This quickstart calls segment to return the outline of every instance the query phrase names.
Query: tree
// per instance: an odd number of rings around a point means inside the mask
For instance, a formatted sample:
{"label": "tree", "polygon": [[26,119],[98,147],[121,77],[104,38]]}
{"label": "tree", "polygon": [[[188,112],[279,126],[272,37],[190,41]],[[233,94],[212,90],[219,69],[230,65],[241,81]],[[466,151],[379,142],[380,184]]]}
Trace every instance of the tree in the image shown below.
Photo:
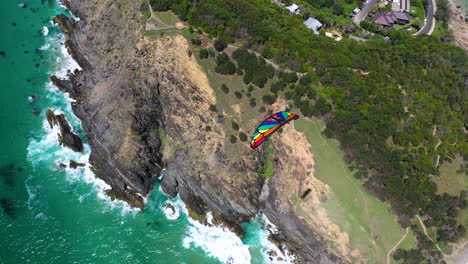
{"label": "tree", "polygon": [[227,94],[229,93],[229,89],[227,85],[223,83],[221,87],[222,91]]}
{"label": "tree", "polygon": [[251,107],[255,107],[256,105],[256,101],[255,97],[251,97],[253,98],[250,98],[249,103]]}
{"label": "tree", "polygon": [[216,105],[211,104],[209,107],[209,110],[215,112],[217,112],[217,108]]}
{"label": "tree", "polygon": [[321,97],[316,101],[315,106],[315,112],[318,114],[323,115],[331,111],[332,108],[330,104],[322,97]]}
{"label": "tree", "polygon": [[239,125],[234,121],[232,121],[232,129],[237,130],[239,130]]}
{"label": "tree", "polygon": [[241,99],[242,97],[242,92],[241,94],[238,90],[237,92],[236,90],[235,95],[238,99]]}
{"label": "tree", "polygon": [[223,51],[227,46],[227,44],[223,39],[219,39],[219,38],[214,41],[214,45],[215,49],[219,52]]}
{"label": "tree", "polygon": [[230,137],[230,141],[233,145],[234,144],[237,142],[237,137],[235,135],[231,135]]}
{"label": "tree", "polygon": [[239,139],[243,142],[247,141],[247,135],[242,132],[239,132]]}
{"label": "tree", "polygon": [[270,105],[274,103],[275,103],[276,99],[277,99],[276,96],[267,94],[268,95],[264,95],[262,98],[262,101],[266,104]]}
{"label": "tree", "polygon": [[216,61],[217,64],[215,68],[215,71],[218,73],[226,75],[231,75],[235,73],[236,72],[236,68],[234,64],[229,58],[226,54],[222,53],[217,56]]}
{"label": "tree", "polygon": [[209,54],[207,50],[205,49],[201,49],[199,55],[200,59],[204,59],[208,58]]}
{"label": "tree", "polygon": [[192,40],[191,38],[191,44],[199,46],[200,44],[201,46],[201,40],[197,38],[193,38]]}

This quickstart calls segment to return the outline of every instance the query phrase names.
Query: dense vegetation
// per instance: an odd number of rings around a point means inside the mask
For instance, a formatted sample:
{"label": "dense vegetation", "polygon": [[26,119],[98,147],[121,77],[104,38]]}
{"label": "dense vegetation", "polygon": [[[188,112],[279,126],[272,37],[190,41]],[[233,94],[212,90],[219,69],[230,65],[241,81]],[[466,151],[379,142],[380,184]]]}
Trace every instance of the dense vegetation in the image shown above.
{"label": "dense vegetation", "polygon": [[[345,153],[345,158],[369,191],[384,201],[390,201],[403,226],[409,226],[414,215],[421,215],[427,227],[436,227],[437,241],[442,244],[456,240],[465,234],[464,228],[455,221],[460,209],[467,206],[465,194],[457,196],[437,194],[437,186],[430,180],[439,174],[439,165],[460,156],[468,161],[467,109],[468,58],[462,50],[432,37],[413,37],[403,32],[391,32],[389,42],[376,38],[364,43],[359,43],[351,39],[344,39],[338,42],[326,37],[313,34],[303,26],[300,18],[291,15],[269,1],[229,0],[202,0],[195,2],[179,0],[173,2],[173,10],[196,27],[227,41],[237,41],[279,64],[303,73],[300,78],[294,73],[280,73],[279,80],[271,85],[271,93],[262,98],[263,103],[270,104],[281,94],[292,102],[291,107],[298,107],[304,115],[322,117],[326,122],[325,135],[339,140]],[[245,75],[271,76],[263,61],[244,49],[240,49],[232,56]],[[424,259],[437,262],[440,257],[419,235],[418,249],[408,251],[398,251],[397,258],[418,263]],[[218,72],[234,73],[236,68],[227,56],[220,54],[217,60],[225,67]],[[248,83],[261,84],[252,78]],[[250,105],[257,105],[254,98]]]}
{"label": "dense vegetation", "polygon": [[274,70],[271,65],[266,63],[265,59],[261,57],[257,57],[254,53],[249,52],[244,48],[240,48],[233,52],[233,57],[236,61],[239,68],[243,70],[243,80],[245,84],[254,83],[257,87],[263,88],[268,80],[274,76]]}

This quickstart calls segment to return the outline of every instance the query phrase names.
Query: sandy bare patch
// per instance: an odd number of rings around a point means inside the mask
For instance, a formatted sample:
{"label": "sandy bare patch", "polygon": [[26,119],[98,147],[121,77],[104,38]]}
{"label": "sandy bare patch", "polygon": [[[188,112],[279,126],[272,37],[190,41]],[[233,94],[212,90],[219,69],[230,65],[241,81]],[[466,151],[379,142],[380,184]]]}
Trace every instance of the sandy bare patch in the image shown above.
{"label": "sandy bare patch", "polygon": [[[358,249],[352,250],[349,245],[350,239],[348,234],[342,231],[338,225],[332,222],[326,211],[321,205],[321,199],[327,199],[333,195],[331,187],[314,177],[314,161],[313,154],[310,150],[311,146],[306,137],[303,133],[296,131],[292,125],[288,124],[283,127],[283,131],[279,139],[281,143],[273,146],[277,155],[281,157],[275,166],[275,173],[274,177],[281,177],[279,185],[281,190],[284,194],[283,199],[288,199],[291,203],[296,205],[296,210],[299,216],[309,223],[323,238],[331,243],[330,249],[349,260],[361,256]],[[284,103],[280,99],[274,107],[284,106]],[[311,190],[305,198],[300,197],[309,189]],[[280,201],[277,206],[283,206]],[[297,208],[299,202],[300,208]]]}
{"label": "sandy bare patch", "polygon": [[178,21],[175,25],[175,26],[178,30],[182,30],[186,28],[186,27],[183,23],[179,22]]}
{"label": "sandy bare patch", "polygon": [[241,104],[233,104],[235,105],[231,105],[231,106],[235,113],[236,112],[238,114],[242,113],[241,112]]}
{"label": "sandy bare patch", "polygon": [[273,112],[274,113],[282,111],[285,111],[286,107],[287,109],[288,103],[282,98],[278,98],[276,102],[270,106],[267,106],[268,111],[269,110],[272,110]]}
{"label": "sandy bare patch", "polygon": [[[216,103],[216,99],[214,95],[213,90],[210,86],[206,75],[196,61],[193,55],[189,57],[188,52],[189,47],[187,41],[182,35],[176,35],[165,38],[159,38],[155,41],[156,43],[155,56],[157,57],[160,64],[166,67],[171,67],[172,74],[179,77],[181,79],[193,84],[196,93],[204,99],[207,105]],[[189,85],[185,88],[191,88]]]}

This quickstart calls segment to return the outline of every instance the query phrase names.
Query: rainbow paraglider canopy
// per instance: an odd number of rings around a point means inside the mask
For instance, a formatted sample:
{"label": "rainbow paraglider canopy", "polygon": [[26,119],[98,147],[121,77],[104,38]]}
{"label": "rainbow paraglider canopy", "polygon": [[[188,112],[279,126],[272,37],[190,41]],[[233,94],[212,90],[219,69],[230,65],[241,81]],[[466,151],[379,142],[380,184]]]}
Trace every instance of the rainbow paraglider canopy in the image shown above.
{"label": "rainbow paraglider canopy", "polygon": [[250,145],[252,149],[254,149],[267,140],[269,136],[279,129],[281,127],[291,121],[299,118],[299,116],[295,114],[288,112],[279,112],[272,115],[263,121],[257,128],[253,134],[251,140]]}

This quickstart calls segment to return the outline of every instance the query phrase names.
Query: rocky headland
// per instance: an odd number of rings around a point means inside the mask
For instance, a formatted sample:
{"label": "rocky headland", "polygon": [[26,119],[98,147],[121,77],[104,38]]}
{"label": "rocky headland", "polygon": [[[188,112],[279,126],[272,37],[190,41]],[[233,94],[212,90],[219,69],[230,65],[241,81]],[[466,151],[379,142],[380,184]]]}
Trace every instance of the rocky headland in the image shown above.
{"label": "rocky headland", "polygon": [[[140,1],[67,1],[63,2],[80,21],[61,15],[53,20],[61,26],[67,38],[66,45],[70,53],[82,69],[69,74],[67,81],[51,76],[53,83],[76,100],[72,105],[74,113],[79,117],[91,148],[90,162],[96,175],[113,187],[106,192],[112,197],[126,201],[135,207],[144,208],[144,199],[162,171],[162,189],[171,196],[179,195],[194,216],[211,211],[217,220],[223,222],[242,235],[239,223],[254,217],[261,211],[282,231],[273,237],[297,255],[300,263],[339,263],[348,262],[359,263],[359,252],[350,250],[349,237],[333,224],[319,205],[322,198],[328,195],[329,187],[313,177],[313,156],[304,135],[287,126],[284,132],[303,143],[292,142],[285,136],[273,147],[277,156],[274,160],[275,174],[267,181],[262,173],[266,153],[262,150],[252,151],[247,144],[238,144],[235,150],[227,145],[228,134],[217,113],[209,110],[209,106],[217,101],[205,73],[188,51],[190,45],[183,36],[176,34],[167,37],[149,38],[141,35]],[[326,246],[324,241],[337,241],[332,247]],[[253,123],[248,128],[252,128],[257,124]]]}

